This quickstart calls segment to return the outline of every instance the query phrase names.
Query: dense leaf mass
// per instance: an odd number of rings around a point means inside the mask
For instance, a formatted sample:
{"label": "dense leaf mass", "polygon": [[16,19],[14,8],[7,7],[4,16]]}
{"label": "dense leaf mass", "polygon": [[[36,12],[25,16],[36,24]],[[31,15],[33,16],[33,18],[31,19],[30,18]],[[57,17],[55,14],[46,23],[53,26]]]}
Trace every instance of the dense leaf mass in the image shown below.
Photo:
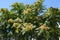
{"label": "dense leaf mass", "polygon": [[11,39],[20,40],[30,40],[34,39],[39,40],[58,40],[58,38],[60,35],[60,27],[59,29],[60,21],[60,9],[51,7],[47,9],[45,9],[45,7],[43,5],[43,0],[37,0],[34,4],[30,5],[28,4],[24,5],[23,3],[19,3],[17,2],[11,5],[12,6],[11,10],[9,10],[6,8],[1,8],[0,11],[0,37],[1,39],[0,40],[13,40]]}

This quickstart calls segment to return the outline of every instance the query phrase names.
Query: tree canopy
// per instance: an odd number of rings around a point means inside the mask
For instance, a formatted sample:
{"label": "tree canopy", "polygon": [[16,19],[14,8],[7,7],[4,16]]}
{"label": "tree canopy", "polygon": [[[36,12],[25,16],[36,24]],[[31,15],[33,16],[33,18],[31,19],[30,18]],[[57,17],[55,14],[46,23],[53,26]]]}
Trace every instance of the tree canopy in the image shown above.
{"label": "tree canopy", "polygon": [[1,8],[0,11],[0,36],[1,40],[13,40],[11,39],[20,40],[30,40],[34,39],[39,40],[58,40],[58,38],[60,35],[60,30],[59,26],[60,20],[60,9],[59,8],[55,8],[51,7],[47,9],[45,9],[45,6],[43,4],[44,0],[37,0],[34,4],[30,5],[28,4],[24,5],[23,3],[19,3],[17,2],[12,4],[11,6],[12,6],[11,10],[9,10],[6,8]]}

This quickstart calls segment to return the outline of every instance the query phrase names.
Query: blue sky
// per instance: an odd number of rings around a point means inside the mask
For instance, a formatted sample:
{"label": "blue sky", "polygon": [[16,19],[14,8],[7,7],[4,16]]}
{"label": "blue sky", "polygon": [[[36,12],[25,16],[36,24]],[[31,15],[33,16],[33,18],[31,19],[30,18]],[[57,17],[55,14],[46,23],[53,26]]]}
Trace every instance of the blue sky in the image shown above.
{"label": "blue sky", "polygon": [[[0,8],[6,8],[10,9],[12,7],[10,5],[16,2],[19,2],[27,4],[32,4],[37,0],[1,0],[0,3]],[[44,5],[48,8],[52,6],[52,7],[56,8],[60,8],[60,0],[45,0],[44,3]]]}

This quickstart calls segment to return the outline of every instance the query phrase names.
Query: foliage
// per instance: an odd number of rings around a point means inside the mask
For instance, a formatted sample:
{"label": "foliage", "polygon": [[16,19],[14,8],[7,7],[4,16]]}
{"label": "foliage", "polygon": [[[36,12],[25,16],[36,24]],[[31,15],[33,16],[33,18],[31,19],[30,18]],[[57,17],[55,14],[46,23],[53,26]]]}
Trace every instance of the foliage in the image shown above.
{"label": "foliage", "polygon": [[[17,2],[11,5],[13,7],[11,8],[13,9],[9,10],[6,8],[1,8],[0,11],[0,32],[1,40],[10,40],[11,38],[17,40],[30,40],[34,39],[39,40],[58,40],[58,38],[60,35],[60,30],[58,22],[59,24],[60,22],[60,9],[51,7],[49,8],[45,11],[45,9],[43,5],[43,0],[36,0],[38,1],[31,5],[28,4],[24,5],[23,3],[19,3]],[[42,15],[40,15],[41,13]],[[42,13],[43,13],[44,14],[42,14]]]}

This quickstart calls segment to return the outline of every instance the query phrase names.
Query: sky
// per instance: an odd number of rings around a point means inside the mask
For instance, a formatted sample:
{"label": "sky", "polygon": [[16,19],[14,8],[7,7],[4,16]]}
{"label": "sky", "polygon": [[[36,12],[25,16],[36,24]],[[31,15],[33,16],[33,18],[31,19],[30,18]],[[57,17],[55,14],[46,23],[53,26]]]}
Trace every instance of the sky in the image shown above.
{"label": "sky", "polygon": [[[6,8],[10,9],[11,8],[11,4],[16,3],[14,2],[18,2],[26,4],[32,4],[38,0],[1,0],[0,3],[0,8]],[[43,4],[43,6],[44,4],[46,8],[52,7],[56,8],[60,8],[60,0],[45,0]]]}

